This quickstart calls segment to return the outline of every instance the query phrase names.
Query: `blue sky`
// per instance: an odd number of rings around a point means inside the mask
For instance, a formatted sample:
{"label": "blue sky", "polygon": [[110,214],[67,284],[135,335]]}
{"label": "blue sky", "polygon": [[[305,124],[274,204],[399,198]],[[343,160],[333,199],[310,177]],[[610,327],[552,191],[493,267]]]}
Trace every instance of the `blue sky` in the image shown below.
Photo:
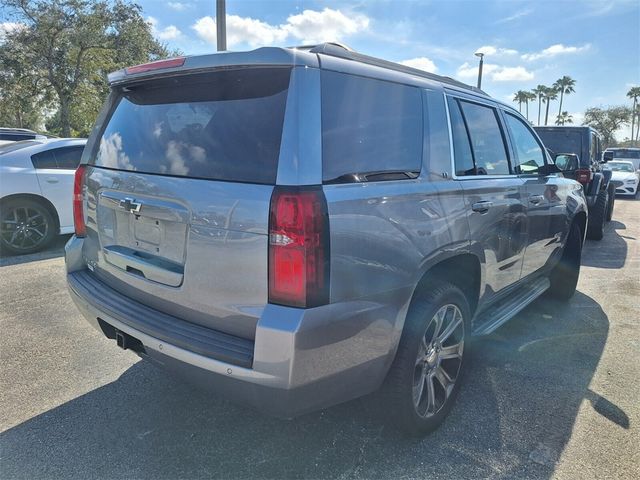
{"label": "blue sky", "polygon": [[[533,1],[461,1],[420,1],[398,0],[361,1],[227,0],[228,47],[232,50],[244,50],[264,45],[292,45],[312,42],[339,40],[363,53],[413,65],[474,84],[477,76],[477,59],[473,54],[481,48],[486,52],[483,87],[488,93],[502,101],[510,101],[516,90],[533,88],[539,84],[549,85],[565,74],[577,80],[576,93],[566,97],[563,108],[573,115],[575,123],[580,124],[585,107],[627,104],[626,93],[632,85],[640,85],[640,4],[639,0]],[[153,23],[156,36],[168,45],[190,55],[215,51],[215,1],[179,0],[173,1],[139,0],[145,15]],[[553,102],[550,110],[557,112],[558,104]],[[628,128],[618,134],[621,138],[628,134]],[[533,112],[530,106],[530,117],[535,121]]]}

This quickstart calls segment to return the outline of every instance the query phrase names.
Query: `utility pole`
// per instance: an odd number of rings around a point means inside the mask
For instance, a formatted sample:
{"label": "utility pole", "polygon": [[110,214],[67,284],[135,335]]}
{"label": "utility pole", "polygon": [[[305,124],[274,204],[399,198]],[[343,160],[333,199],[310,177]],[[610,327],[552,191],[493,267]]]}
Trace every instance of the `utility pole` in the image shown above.
{"label": "utility pole", "polygon": [[478,75],[477,84],[477,89],[481,89],[482,78],[483,66],[483,61],[484,53],[478,52],[477,51],[474,55],[480,58],[479,65]]}
{"label": "utility pole", "polygon": [[216,0],[216,16],[217,38],[217,51],[223,51],[227,50],[226,41],[226,9],[225,0]]}

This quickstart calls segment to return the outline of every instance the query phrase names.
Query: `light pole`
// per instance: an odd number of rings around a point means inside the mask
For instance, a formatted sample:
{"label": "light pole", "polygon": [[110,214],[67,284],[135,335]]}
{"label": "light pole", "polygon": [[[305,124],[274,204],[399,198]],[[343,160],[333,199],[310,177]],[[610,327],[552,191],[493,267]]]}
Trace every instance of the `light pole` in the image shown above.
{"label": "light pole", "polygon": [[478,72],[477,89],[481,89],[482,78],[483,66],[483,61],[484,53],[480,52],[475,52],[475,56],[479,57],[479,68]]}
{"label": "light pole", "polygon": [[224,51],[227,49],[226,42],[226,9],[225,0],[216,0],[216,7],[217,47],[217,51]]}

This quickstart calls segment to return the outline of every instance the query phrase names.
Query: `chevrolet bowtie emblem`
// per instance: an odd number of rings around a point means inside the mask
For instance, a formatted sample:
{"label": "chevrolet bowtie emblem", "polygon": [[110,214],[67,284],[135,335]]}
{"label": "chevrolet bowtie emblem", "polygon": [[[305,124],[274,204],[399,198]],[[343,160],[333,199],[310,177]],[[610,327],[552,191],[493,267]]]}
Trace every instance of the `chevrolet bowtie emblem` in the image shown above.
{"label": "chevrolet bowtie emblem", "polygon": [[132,213],[136,213],[140,211],[142,204],[135,201],[135,199],[129,198],[128,197],[121,200],[120,199],[119,206],[122,208]]}

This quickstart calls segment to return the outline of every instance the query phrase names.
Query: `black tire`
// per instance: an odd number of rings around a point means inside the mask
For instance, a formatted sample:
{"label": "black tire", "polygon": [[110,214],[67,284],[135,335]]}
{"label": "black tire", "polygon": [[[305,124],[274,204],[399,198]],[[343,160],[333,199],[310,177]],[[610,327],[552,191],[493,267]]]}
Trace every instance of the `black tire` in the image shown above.
{"label": "black tire", "polygon": [[612,220],[613,213],[615,202],[615,186],[611,183],[609,183],[608,188],[608,205],[607,210],[606,221],[608,222]]}
{"label": "black tire", "polygon": [[[381,392],[384,411],[394,427],[411,436],[422,436],[435,429],[442,423],[454,404],[464,372],[464,358],[469,358],[470,310],[468,302],[462,291],[454,285],[446,282],[431,282],[413,302],[409,311],[396,355]],[[444,316],[439,324],[442,328],[438,332],[436,315],[444,310]],[[450,328],[452,333],[445,337]],[[443,358],[444,354],[453,358]],[[438,340],[438,335],[445,340]]]}
{"label": "black tire", "polygon": [[550,276],[550,281],[551,285],[548,291],[548,295],[553,298],[564,301],[568,301],[575,293],[580,272],[582,245],[582,234],[578,225],[574,223],[571,227],[561,258],[557,265],[553,269]]}
{"label": "black tire", "polygon": [[587,238],[594,240],[601,240],[604,235],[604,228],[606,220],[608,201],[608,194],[607,190],[601,190],[598,194],[595,202],[593,206],[589,211],[589,215],[587,231]]}
{"label": "black tire", "polygon": [[50,244],[57,234],[55,221],[48,209],[43,203],[29,199],[17,199],[4,202],[0,205],[0,250],[4,254],[11,254],[18,255],[34,253],[45,248]]}

